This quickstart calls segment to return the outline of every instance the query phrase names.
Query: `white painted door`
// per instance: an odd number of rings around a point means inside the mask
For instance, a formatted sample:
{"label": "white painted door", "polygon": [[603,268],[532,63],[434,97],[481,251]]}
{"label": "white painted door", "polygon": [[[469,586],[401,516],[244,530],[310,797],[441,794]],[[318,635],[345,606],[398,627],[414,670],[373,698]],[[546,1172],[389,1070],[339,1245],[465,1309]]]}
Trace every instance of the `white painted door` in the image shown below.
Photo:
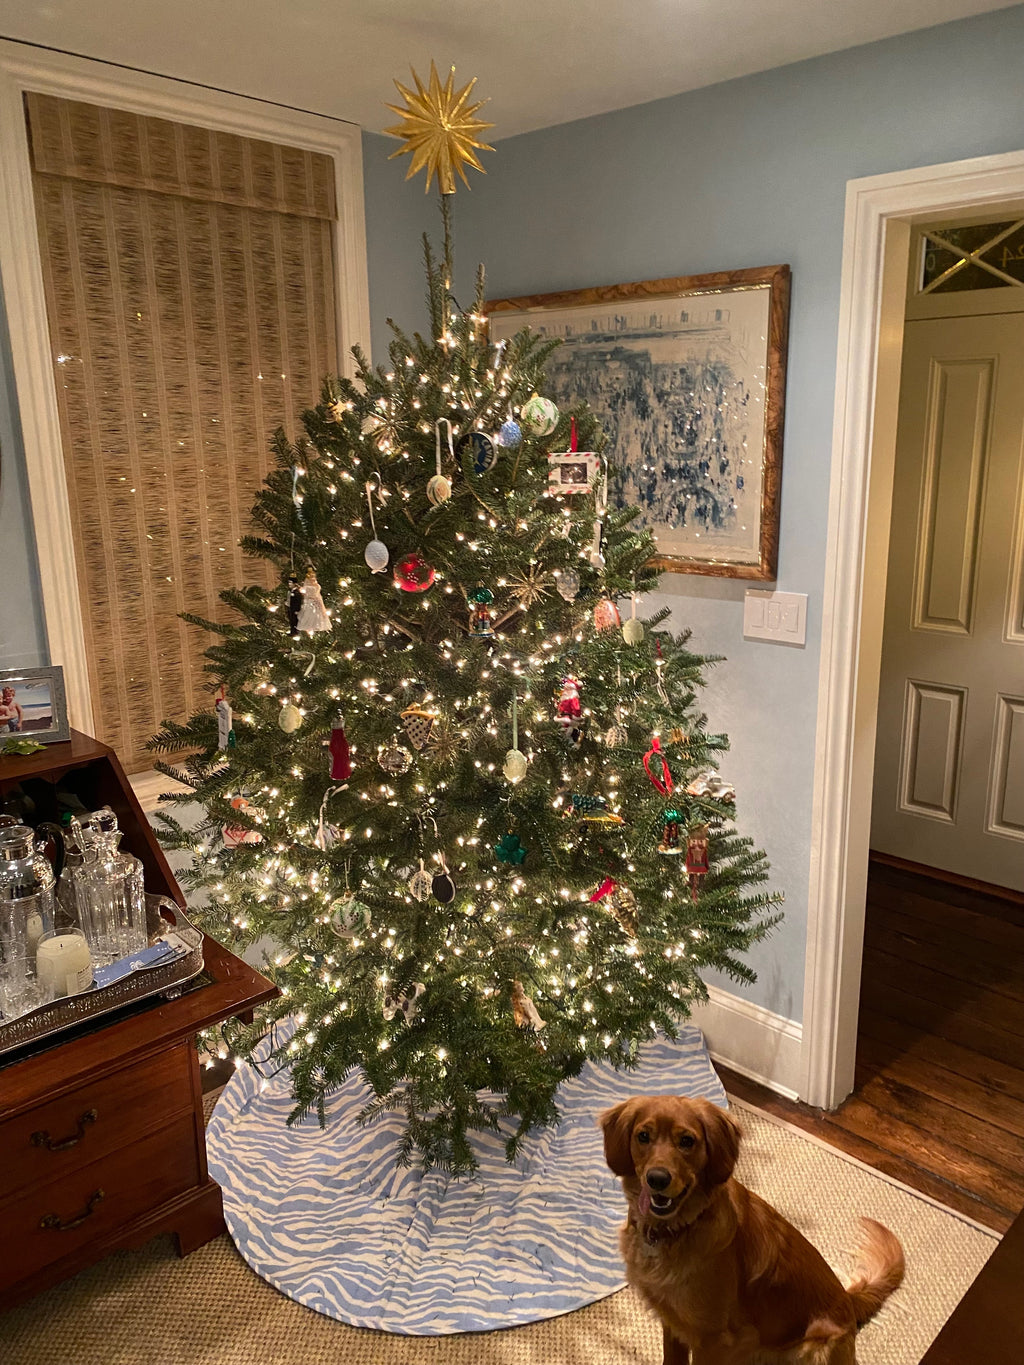
{"label": "white painted door", "polygon": [[906,324],[889,559],[872,818],[872,849],[1002,886],[1024,890],[1024,529],[1022,525],[1024,422],[1024,313],[911,320]]}

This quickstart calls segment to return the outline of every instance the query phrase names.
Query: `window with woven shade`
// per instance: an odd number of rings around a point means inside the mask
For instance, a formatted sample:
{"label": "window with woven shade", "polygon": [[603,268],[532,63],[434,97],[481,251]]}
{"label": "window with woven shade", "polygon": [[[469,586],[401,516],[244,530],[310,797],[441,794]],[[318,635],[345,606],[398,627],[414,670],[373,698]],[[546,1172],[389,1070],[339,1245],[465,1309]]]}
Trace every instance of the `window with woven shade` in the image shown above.
{"label": "window with woven shade", "polygon": [[322,376],[338,369],[333,218],[336,214],[334,161],[328,155],[44,95],[26,95],[33,181],[62,440],[87,649],[96,736],[113,746],[129,773],[152,766],[144,745],[165,717],[180,719],[213,700],[202,666],[203,633],[179,620],[179,612],[223,616],[218,590],[247,581],[271,584],[269,567],[244,558],[238,546],[256,490],[270,467],[269,444],[276,427],[298,435],[301,414],[318,396]]}

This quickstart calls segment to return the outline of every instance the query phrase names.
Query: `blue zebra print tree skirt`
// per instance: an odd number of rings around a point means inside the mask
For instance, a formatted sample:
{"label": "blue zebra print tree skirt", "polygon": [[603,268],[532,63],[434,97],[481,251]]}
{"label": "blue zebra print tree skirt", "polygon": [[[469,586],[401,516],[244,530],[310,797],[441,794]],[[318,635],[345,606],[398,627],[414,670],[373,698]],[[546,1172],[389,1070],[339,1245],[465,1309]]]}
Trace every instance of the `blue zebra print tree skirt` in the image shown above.
{"label": "blue zebra print tree skirt", "polygon": [[363,1081],[354,1073],[331,1099],[325,1131],[314,1116],[288,1129],[285,1120],[293,1105],[286,1073],[264,1083],[251,1066],[241,1065],[223,1092],[208,1127],[209,1170],[223,1190],[226,1223],[240,1253],[255,1271],[291,1299],[348,1324],[408,1335],[440,1335],[511,1327],[563,1314],[608,1296],[625,1284],[616,1238],[626,1210],[619,1182],[606,1168],[596,1115],[625,1097],[646,1093],[685,1093],[728,1104],[699,1030],[689,1025],[675,1042],[662,1038],[650,1042],[636,1071],[628,1073],[591,1063],[557,1092],[562,1122],[529,1138],[515,1167],[505,1161],[502,1136],[476,1135],[479,1178],[464,1180],[394,1166],[402,1119],[391,1115],[362,1128],[353,1121],[368,1096]]}

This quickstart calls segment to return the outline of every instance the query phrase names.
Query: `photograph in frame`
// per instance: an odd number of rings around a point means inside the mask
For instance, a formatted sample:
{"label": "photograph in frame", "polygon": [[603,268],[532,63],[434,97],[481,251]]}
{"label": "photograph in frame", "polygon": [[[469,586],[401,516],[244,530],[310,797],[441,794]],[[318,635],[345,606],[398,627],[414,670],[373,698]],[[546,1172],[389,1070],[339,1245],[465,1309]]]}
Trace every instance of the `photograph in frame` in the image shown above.
{"label": "photograph in frame", "polygon": [[658,546],[653,566],[668,571],[773,581],[776,576],[790,273],[788,265],[768,267],[491,301],[487,305],[491,341],[506,339],[523,327],[562,343],[546,361],[546,395],[564,409],[586,400],[610,439],[605,453],[611,465],[609,500],[613,506],[637,505]]}
{"label": "photograph in frame", "polygon": [[70,736],[62,668],[48,666],[22,669],[0,669],[0,752],[8,741],[26,740],[41,744],[66,741]]}

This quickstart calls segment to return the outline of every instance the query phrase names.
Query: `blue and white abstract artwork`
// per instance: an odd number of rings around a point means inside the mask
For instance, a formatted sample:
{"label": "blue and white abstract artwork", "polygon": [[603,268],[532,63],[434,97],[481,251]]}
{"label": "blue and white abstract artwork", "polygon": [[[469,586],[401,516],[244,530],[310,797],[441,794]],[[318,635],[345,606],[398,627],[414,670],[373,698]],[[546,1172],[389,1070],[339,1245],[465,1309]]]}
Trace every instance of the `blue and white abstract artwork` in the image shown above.
{"label": "blue and white abstract artwork", "polygon": [[625,1284],[617,1236],[626,1212],[620,1184],[605,1165],[597,1115],[629,1095],[666,1092],[703,1096],[726,1108],[726,1097],[697,1027],[685,1026],[677,1040],[651,1039],[636,1070],[627,1074],[592,1062],[557,1091],[561,1123],[530,1136],[515,1166],[505,1160],[504,1139],[516,1126],[508,1119],[503,1133],[477,1134],[472,1141],[480,1169],[476,1179],[455,1180],[441,1173],[395,1167],[403,1119],[392,1113],[362,1128],[354,1120],[368,1097],[365,1083],[355,1071],[329,1099],[327,1128],[321,1130],[315,1116],[288,1128],[285,1122],[294,1105],[286,1072],[264,1081],[250,1065],[240,1066],[218,1101],[208,1129],[209,1171],[223,1189],[225,1220],[239,1251],[253,1269],[283,1293],[312,1309],[355,1326],[415,1336],[487,1331],[554,1317],[604,1298]]}
{"label": "blue and white abstract artwork", "polygon": [[740,564],[759,562],[771,287],[755,285],[681,295],[494,313],[490,318],[492,340],[508,337],[524,326],[562,342],[547,361],[547,392],[562,408],[586,400],[610,438],[606,454],[613,467],[609,496],[614,505],[639,505],[642,524],[653,532],[662,556]]}

